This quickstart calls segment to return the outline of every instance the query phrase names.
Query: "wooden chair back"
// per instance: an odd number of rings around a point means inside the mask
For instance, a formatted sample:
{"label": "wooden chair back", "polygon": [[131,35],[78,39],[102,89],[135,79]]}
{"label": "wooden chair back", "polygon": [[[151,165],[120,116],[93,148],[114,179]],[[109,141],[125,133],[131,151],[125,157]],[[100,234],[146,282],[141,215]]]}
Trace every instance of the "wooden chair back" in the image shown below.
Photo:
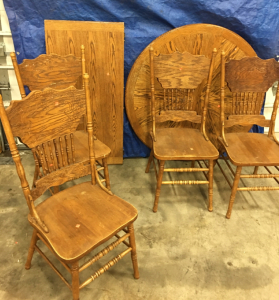
{"label": "wooden chair back", "polygon": [[[217,50],[213,49],[213,54],[211,60],[201,55],[193,55],[187,52],[182,53],[176,52],[169,54],[161,54],[158,56],[154,55],[153,48],[150,48],[150,60],[151,82],[151,99],[152,133],[155,138],[155,124],[160,122],[171,121],[177,122],[188,121],[195,123],[201,124],[201,130],[207,138],[205,131],[205,122],[212,77],[214,61]],[[162,101],[156,104],[157,97],[155,91],[155,77],[163,89],[163,94]],[[201,92],[200,85],[207,80],[207,87],[204,103],[199,104]],[[201,115],[196,114],[198,111],[197,107],[200,104],[202,113]]]}
{"label": "wooden chair back", "polygon": [[[20,91],[22,98],[26,97],[24,86],[28,87],[30,91],[38,90],[42,90],[48,87],[54,89],[64,89],[70,86],[74,86],[82,81],[82,76],[85,72],[85,67],[84,46],[81,46],[81,57],[77,57],[73,55],[62,56],[55,54],[51,54],[49,55],[43,54],[34,59],[24,59],[21,64],[17,64],[16,54],[13,52],[10,54],[13,64]],[[83,82],[81,86],[84,86]]]}
{"label": "wooden chair back", "polygon": [[[63,90],[56,90],[48,88],[42,91],[34,91],[22,100],[16,101],[12,101],[10,106],[5,111],[1,95],[0,98],[0,115],[7,138],[9,143],[12,156],[15,162],[18,174],[20,178],[22,187],[31,215],[44,231],[48,230],[38,217],[34,203],[35,200],[40,196],[49,188],[53,186],[57,186],[74,179],[91,174],[91,178],[92,184],[96,184],[96,180],[103,190],[107,190],[101,183],[99,178],[96,173],[92,118],[89,89],[88,85],[89,77],[86,73],[84,76],[85,90],[79,90],[74,87],[70,87]],[[51,173],[37,180],[35,189],[30,190],[15,142],[13,137],[18,137],[34,151],[39,153],[41,157],[41,163],[45,169],[53,169]],[[87,125],[89,144],[89,158],[90,164],[75,163],[75,151],[73,135],[81,117],[86,113],[87,117]]]}
{"label": "wooden chair back", "polygon": [[[263,60],[258,57],[246,57],[239,60],[231,60],[225,64],[225,52],[223,51],[221,55],[221,122],[223,139],[225,140],[224,135],[224,128],[236,125],[251,125],[256,124],[265,127],[269,127],[269,137],[273,134],[275,124],[275,120],[278,106],[279,97],[278,92],[273,107],[273,109],[271,120],[266,120],[264,116],[260,114],[266,91],[271,87],[273,83],[279,79],[279,63],[274,59]],[[228,86],[232,93],[232,99],[231,103],[232,107],[232,113],[225,118],[224,103],[224,92],[225,82],[227,82]]]}

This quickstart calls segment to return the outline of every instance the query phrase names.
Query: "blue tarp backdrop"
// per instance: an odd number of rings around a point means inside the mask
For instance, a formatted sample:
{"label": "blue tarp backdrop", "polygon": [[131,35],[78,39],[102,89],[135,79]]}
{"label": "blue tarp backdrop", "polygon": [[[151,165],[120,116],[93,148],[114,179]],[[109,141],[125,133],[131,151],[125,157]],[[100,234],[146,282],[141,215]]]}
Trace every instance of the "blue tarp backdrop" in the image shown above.
{"label": "blue tarp backdrop", "polygon": [[[159,0],[58,0],[3,0],[7,12],[19,63],[25,58],[32,59],[45,52],[44,19],[118,22],[125,22],[125,58],[124,65],[125,83],[133,63],[144,48],[157,37],[170,30],[184,25],[196,23],[209,23],[222,26],[235,32],[251,44],[258,56],[265,59],[279,55],[279,0],[175,0],[169,1]],[[133,131],[124,112],[124,157],[149,156],[149,150],[137,137]]]}

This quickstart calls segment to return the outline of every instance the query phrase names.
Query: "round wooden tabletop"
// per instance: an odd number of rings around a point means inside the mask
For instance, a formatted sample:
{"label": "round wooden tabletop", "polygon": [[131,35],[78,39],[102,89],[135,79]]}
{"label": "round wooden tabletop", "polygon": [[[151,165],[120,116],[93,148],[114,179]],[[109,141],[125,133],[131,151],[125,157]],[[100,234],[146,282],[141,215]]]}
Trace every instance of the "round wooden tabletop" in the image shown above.
{"label": "round wooden tabletop", "polygon": [[[240,59],[246,56],[257,56],[252,47],[241,37],[235,33],[223,27],[207,24],[194,24],[180,27],[172,30],[160,36],[147,46],[139,56],[135,62],[130,72],[126,86],[125,102],[127,114],[131,125],[137,135],[143,143],[149,147],[152,146],[150,135],[151,125],[150,102],[150,83],[149,60],[149,47],[152,46],[156,55],[161,53],[165,54],[177,51],[182,52],[186,51],[195,55],[204,55],[209,58],[211,58],[213,48],[217,49],[212,83],[208,109],[206,128],[208,136],[214,145],[218,148],[221,148],[216,138],[219,134],[220,122],[220,68],[221,50],[225,51],[225,57],[226,61],[233,59]],[[225,113],[229,113],[231,108],[231,91],[226,87],[225,90]],[[235,126],[230,130],[237,131],[248,131],[250,127]],[[170,125],[180,127],[187,126],[184,122]],[[201,98],[205,95],[205,82]]]}

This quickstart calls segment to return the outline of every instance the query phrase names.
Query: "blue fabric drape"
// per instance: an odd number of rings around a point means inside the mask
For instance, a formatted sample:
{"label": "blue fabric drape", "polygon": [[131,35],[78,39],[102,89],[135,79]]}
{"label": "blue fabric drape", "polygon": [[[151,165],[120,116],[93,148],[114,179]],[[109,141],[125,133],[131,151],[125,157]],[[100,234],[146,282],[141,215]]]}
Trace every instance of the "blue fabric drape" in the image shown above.
{"label": "blue fabric drape", "polygon": [[[19,63],[25,58],[34,58],[41,54],[45,53],[44,19],[94,21],[119,22],[125,22],[125,51],[124,74],[126,83],[129,72],[136,58],[149,43],[162,34],[174,28],[193,23],[209,23],[225,27],[235,32],[244,38],[255,50],[258,56],[265,59],[273,57],[279,53],[279,1],[271,0],[177,0],[170,1],[162,0],[70,0],[46,0],[42,1],[28,0],[3,0],[7,12]],[[133,131],[124,112],[124,157],[136,157],[149,155],[149,150],[138,138]]]}

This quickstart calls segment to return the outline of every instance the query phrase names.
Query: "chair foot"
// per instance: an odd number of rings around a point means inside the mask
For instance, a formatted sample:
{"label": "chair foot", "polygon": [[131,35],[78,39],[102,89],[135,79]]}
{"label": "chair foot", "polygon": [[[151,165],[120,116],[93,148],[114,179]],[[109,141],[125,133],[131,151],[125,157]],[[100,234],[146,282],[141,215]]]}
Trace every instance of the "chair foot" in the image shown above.
{"label": "chair foot", "polygon": [[226,216],[227,219],[230,219],[231,214],[227,213]]}
{"label": "chair foot", "polygon": [[135,279],[139,279],[140,275],[139,277],[138,261],[137,260],[136,245],[134,231],[133,223],[128,226],[128,230],[130,234],[129,241],[132,248],[131,255],[131,257],[133,265],[134,273],[134,277]]}

